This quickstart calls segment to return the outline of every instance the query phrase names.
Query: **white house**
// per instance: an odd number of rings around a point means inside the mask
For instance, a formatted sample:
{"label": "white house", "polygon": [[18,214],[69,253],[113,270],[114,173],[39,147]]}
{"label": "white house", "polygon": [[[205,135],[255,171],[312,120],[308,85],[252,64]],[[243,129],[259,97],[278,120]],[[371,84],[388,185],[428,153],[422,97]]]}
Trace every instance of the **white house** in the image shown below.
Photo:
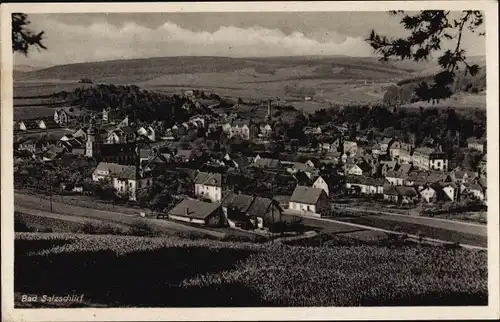
{"label": "white house", "polygon": [[92,180],[97,182],[102,181],[109,182],[116,190],[118,194],[127,196],[129,200],[135,201],[137,197],[137,191],[140,189],[149,187],[153,185],[153,178],[147,177],[143,177],[137,170],[135,166],[121,165],[114,163],[100,162],[92,175]]}
{"label": "white house", "polygon": [[431,148],[424,147],[420,148],[416,148],[412,156],[413,163],[416,167],[427,170],[431,170],[448,171],[448,160],[445,153],[436,151]]}
{"label": "white house", "polygon": [[289,209],[295,212],[297,212],[303,215],[317,216],[319,217],[329,211],[330,207],[327,195],[323,189],[310,187],[301,186],[297,186],[294,191],[290,199],[289,204]]}
{"label": "white house", "polygon": [[343,144],[343,152],[351,156],[351,157],[356,155],[357,154],[358,146],[356,142],[352,141],[344,141]]}
{"label": "white house", "polygon": [[426,186],[419,192],[421,197],[425,202],[430,203],[436,201],[438,197],[438,191],[432,187],[430,186]]}
{"label": "white house", "polygon": [[467,141],[467,147],[470,149],[478,151],[482,153],[486,150],[486,139],[482,138],[469,138]]}
{"label": "white house", "polygon": [[459,189],[454,183],[446,183],[442,185],[442,190],[444,194],[444,197],[450,201],[454,202],[456,201],[458,197]]}
{"label": "white house", "polygon": [[222,199],[222,175],[219,173],[215,173],[199,172],[194,181],[195,187],[195,196],[199,198],[205,198],[209,199],[213,202],[220,202]]}

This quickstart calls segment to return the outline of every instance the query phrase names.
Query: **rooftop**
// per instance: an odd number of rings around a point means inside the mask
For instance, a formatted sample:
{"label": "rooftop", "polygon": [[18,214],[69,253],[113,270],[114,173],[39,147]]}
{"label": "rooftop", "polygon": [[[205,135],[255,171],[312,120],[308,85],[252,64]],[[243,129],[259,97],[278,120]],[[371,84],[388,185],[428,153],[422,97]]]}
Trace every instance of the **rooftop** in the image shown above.
{"label": "rooftop", "polygon": [[189,199],[185,199],[168,212],[169,215],[179,216],[197,219],[205,219],[216,211],[220,206],[218,203],[213,203],[205,202],[197,200]]}
{"label": "rooftop", "polygon": [[322,193],[323,194],[324,193],[323,189],[309,187],[301,186],[297,186],[293,192],[292,197],[291,195],[290,201],[293,202],[308,204],[316,204],[318,201]]}

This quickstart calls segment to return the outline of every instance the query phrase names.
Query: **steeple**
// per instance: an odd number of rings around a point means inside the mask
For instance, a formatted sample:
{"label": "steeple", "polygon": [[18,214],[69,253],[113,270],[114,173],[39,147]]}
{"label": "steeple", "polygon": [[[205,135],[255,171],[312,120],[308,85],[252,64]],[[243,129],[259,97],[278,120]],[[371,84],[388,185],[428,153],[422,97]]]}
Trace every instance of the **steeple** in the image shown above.
{"label": "steeple", "polygon": [[271,118],[271,99],[268,99],[267,110],[266,120],[269,121]]}

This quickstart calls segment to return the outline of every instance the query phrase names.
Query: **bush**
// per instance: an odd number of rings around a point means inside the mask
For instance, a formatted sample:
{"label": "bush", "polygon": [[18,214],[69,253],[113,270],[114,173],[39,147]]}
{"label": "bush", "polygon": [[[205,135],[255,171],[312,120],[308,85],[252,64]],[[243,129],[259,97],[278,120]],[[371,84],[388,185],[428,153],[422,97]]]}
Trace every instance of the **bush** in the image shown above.
{"label": "bush", "polygon": [[136,220],[131,226],[130,234],[136,236],[142,236],[147,237],[145,236],[153,237],[158,235],[158,232],[149,224],[143,221],[139,220]]}

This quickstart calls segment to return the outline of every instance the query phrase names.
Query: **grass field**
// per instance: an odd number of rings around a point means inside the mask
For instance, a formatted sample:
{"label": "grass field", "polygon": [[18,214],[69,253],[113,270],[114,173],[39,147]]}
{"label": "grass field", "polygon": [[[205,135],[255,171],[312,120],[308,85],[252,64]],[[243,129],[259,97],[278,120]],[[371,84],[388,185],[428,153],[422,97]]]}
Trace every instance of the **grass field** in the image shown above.
{"label": "grass field", "polygon": [[[289,246],[281,244],[258,244],[223,242],[211,240],[190,240],[172,237],[166,238],[144,238],[140,237],[25,233],[17,233],[15,239],[15,272],[14,289],[16,294],[84,294],[86,301],[82,306],[98,306],[104,304],[114,307],[187,307],[284,306],[318,306],[485,305],[487,301],[487,267],[486,252],[420,246],[339,246],[319,247]],[[22,307],[22,303],[16,302],[16,307]]]}
{"label": "grass field", "polygon": [[456,242],[476,246],[487,247],[487,237],[468,233],[439,228],[413,223],[386,219],[375,216],[370,216],[366,215],[366,216],[343,217],[338,219],[339,220],[351,223],[370,226],[395,231],[401,231],[410,234],[447,241]]}

